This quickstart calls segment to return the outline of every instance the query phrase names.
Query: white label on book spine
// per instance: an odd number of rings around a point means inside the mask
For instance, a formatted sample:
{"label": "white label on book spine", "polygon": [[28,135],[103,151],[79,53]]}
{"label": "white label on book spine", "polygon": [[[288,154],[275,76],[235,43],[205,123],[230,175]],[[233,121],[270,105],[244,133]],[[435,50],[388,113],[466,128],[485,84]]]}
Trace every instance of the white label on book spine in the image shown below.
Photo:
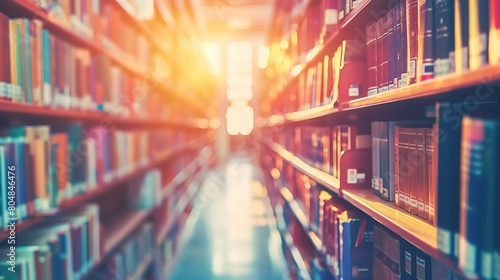
{"label": "white label on book spine", "polygon": [[347,183],[350,184],[356,184],[357,182],[357,170],[355,169],[347,169]]}
{"label": "white label on book spine", "polygon": [[435,77],[437,77],[445,75],[449,73],[449,59],[447,58],[443,58],[445,59],[436,59],[434,63],[434,69]]}
{"label": "white label on book spine", "polygon": [[418,207],[418,203],[416,199],[412,198],[411,199],[410,203],[411,207],[415,207],[416,208]]}
{"label": "white label on book spine", "polygon": [[404,195],[400,193],[399,192],[398,199],[398,200],[402,202],[403,204],[405,202],[404,197]]}
{"label": "white label on book spine", "polygon": [[368,89],[368,96],[376,95],[378,91],[376,87],[374,88],[372,88]]}
{"label": "white label on book spine", "polygon": [[460,250],[459,257],[459,266],[467,277],[474,278],[476,277],[476,261],[477,247],[473,244],[469,242],[464,238],[461,237],[459,246]]}
{"label": "white label on book spine", "polygon": [[0,97],[7,97],[7,84],[3,82],[0,82]]}
{"label": "white label on book spine", "polygon": [[493,275],[493,265],[494,253],[492,252],[488,252],[482,251],[481,254],[481,276],[485,279],[492,279]]}
{"label": "white label on book spine", "polygon": [[359,96],[359,88],[356,86],[351,86],[348,91],[348,96]]}
{"label": "white label on book spine", "polygon": [[500,252],[496,251],[494,255],[494,279],[500,279]]}
{"label": "white label on book spine", "polygon": [[400,88],[408,85],[408,74],[406,73],[402,73],[401,75],[400,84],[397,86]]}
{"label": "white label on book spine", "polygon": [[377,191],[379,190],[378,180],[376,178],[372,178],[372,188]]}
{"label": "white label on book spine", "polygon": [[430,213],[430,208],[428,204],[425,204],[424,207],[424,212],[426,213]]}
{"label": "white label on book spine", "polygon": [[437,241],[438,249],[444,253],[448,255],[451,255],[452,251],[451,250],[451,239],[452,237],[450,231],[446,230],[447,229],[438,228]]}
{"label": "white label on book spine", "polygon": [[338,10],[336,9],[325,9],[325,24],[328,25],[337,24],[338,22]]}
{"label": "white label on book spine", "polygon": [[415,59],[411,59],[409,62],[409,74],[408,72],[409,78],[415,78],[416,76],[416,61]]}
{"label": "white label on book spine", "polygon": [[435,214],[435,208],[434,207],[429,205],[429,214],[430,216],[434,216]]}
{"label": "white label on book spine", "polygon": [[424,211],[424,203],[422,202],[418,202],[418,210],[420,211]]}
{"label": "white label on book spine", "polygon": [[469,50],[467,45],[466,47],[462,47],[462,71],[464,71],[468,70],[469,66]]}

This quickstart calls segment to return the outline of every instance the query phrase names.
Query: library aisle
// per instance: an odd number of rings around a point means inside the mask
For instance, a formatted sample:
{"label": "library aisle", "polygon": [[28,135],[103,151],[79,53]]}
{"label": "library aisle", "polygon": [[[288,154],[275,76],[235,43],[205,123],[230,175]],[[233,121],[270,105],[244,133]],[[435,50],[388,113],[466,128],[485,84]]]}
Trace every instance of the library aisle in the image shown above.
{"label": "library aisle", "polygon": [[286,265],[281,248],[281,241],[265,190],[259,181],[260,173],[259,169],[251,165],[247,156],[236,156],[231,158],[225,169],[211,171],[203,184],[190,216],[181,235],[185,237],[177,259],[173,265],[171,275],[166,279],[175,280],[245,279],[287,279]]}

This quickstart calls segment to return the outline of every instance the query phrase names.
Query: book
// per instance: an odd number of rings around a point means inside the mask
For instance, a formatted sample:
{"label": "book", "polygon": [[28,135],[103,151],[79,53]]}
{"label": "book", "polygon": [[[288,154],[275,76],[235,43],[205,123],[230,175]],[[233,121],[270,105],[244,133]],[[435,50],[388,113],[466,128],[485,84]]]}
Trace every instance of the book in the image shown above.
{"label": "book", "polygon": [[430,0],[418,0],[418,7],[419,12],[418,17],[418,55],[417,59],[418,65],[417,82],[428,80],[434,78],[434,1]]}
{"label": "book", "polygon": [[459,211],[459,193],[460,177],[454,174],[460,174],[460,159],[461,119],[459,116],[451,118],[455,109],[459,109],[463,108],[463,104],[442,103],[438,103],[436,107],[436,116],[437,130],[439,139],[435,148],[437,151],[436,165],[437,169],[437,188],[436,203],[437,211],[436,215],[437,231],[437,246],[440,251],[451,258],[456,259],[458,248],[456,241],[458,239],[459,223],[459,219],[457,214]]}
{"label": "book", "polygon": [[339,245],[340,273],[340,279],[371,279],[373,266],[372,262],[373,256],[373,222],[355,213],[345,212],[338,216]]}
{"label": "book", "polygon": [[489,37],[488,41],[489,45],[488,49],[489,53],[488,53],[490,64],[494,65],[499,62],[500,58],[500,52],[497,47],[500,43],[500,10],[499,3],[493,0],[489,0],[489,10],[490,14],[489,23],[490,23],[489,30]]}
{"label": "book", "polygon": [[377,43],[377,50],[378,54],[377,59],[378,66],[377,71],[377,78],[378,88],[377,93],[383,93],[388,91],[388,59],[389,55],[388,42],[388,16],[384,15],[378,20],[377,37],[376,41]]}
{"label": "book", "polygon": [[378,53],[377,46],[378,48],[377,37],[377,23],[375,22],[366,27],[366,48],[367,56],[366,54],[367,61],[366,59],[367,67],[367,95],[369,96],[374,95],[378,93]]}
{"label": "book", "polygon": [[469,0],[455,0],[454,5],[454,18],[455,40],[455,65],[457,73],[461,73],[467,71],[469,68]]}
{"label": "book", "polygon": [[463,269],[466,276],[471,277],[479,276],[483,279],[493,279],[494,244],[495,240],[494,226],[495,214],[497,175],[497,153],[496,143],[499,136],[499,122],[495,120],[472,118],[467,116],[463,118],[462,129],[461,161],[460,210],[459,265]]}
{"label": "book", "polygon": [[489,1],[469,1],[469,66],[471,70],[477,69],[482,66],[486,65],[489,61],[488,56],[488,40],[490,24],[489,23]]}
{"label": "book", "polygon": [[418,47],[418,36],[419,32],[418,27],[418,0],[406,0],[406,18],[407,26],[406,24],[407,50],[407,63],[408,85],[413,84],[417,82],[417,74],[419,70],[417,65]]}
{"label": "book", "polygon": [[450,52],[455,53],[454,12],[454,0],[444,0],[442,1],[435,1],[435,11],[434,15],[435,19],[435,28],[434,32],[435,36],[434,46],[435,50],[434,69],[434,77],[439,77],[454,72],[452,70],[450,58]]}

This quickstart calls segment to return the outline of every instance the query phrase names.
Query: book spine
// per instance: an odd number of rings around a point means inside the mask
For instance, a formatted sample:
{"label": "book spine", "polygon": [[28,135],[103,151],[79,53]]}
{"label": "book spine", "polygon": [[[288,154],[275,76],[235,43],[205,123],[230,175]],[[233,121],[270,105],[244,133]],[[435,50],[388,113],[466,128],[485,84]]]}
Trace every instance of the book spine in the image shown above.
{"label": "book spine", "polygon": [[394,9],[391,9],[387,14],[387,49],[388,53],[387,58],[387,90],[393,90],[394,88],[394,60],[395,56],[394,55],[396,52],[395,48],[394,27],[395,27],[394,20],[395,22],[394,15]]}
{"label": "book spine", "polygon": [[400,31],[400,62],[401,63],[400,68],[401,73],[400,82],[397,87],[400,88],[408,85],[408,29],[407,18],[406,14],[407,0],[401,0],[400,9],[400,20],[401,24]]}
{"label": "book spine", "polygon": [[[443,253],[455,259],[457,254],[457,246],[456,242],[459,228],[459,217],[457,213],[459,212],[459,194],[455,188],[460,185],[460,177],[455,174],[460,174],[460,158],[461,120],[455,121],[450,121],[450,116],[457,110],[464,110],[462,105],[456,105],[448,103],[439,103],[436,108],[437,124],[437,131],[436,137],[440,137],[435,147],[437,155],[435,163],[437,167],[437,187],[436,205],[437,209],[436,219],[438,231],[437,238],[438,249]],[[446,135],[446,137],[439,136]]]}
{"label": "book spine", "polygon": [[379,159],[380,153],[380,149],[379,142],[380,144],[379,133],[379,122],[372,122],[371,124],[372,138],[372,189],[375,194],[378,195],[380,194],[380,188],[379,181],[380,183],[379,177],[380,179],[380,163]]}
{"label": "book spine", "polygon": [[400,88],[402,70],[401,69],[401,58],[402,54],[401,49],[402,34],[401,25],[402,27],[401,18],[401,1],[399,1],[394,8],[394,46],[395,50],[394,65],[394,74],[393,72],[394,79],[393,84],[394,88]]}
{"label": "book spine", "polygon": [[379,21],[379,35],[377,39],[378,47],[377,45],[377,50],[379,54],[378,60],[379,66],[377,73],[379,79],[377,80],[379,84],[378,93],[383,93],[388,91],[388,58],[389,54],[388,43],[388,15],[384,15]]}
{"label": "book spine", "polygon": [[419,188],[417,184],[418,168],[418,157],[417,138],[418,136],[416,128],[410,128],[408,136],[409,138],[409,159],[407,163],[407,167],[409,171],[409,175],[408,188],[410,199],[410,206],[409,211],[414,214],[418,214],[418,198],[417,200]]}
{"label": "book spine", "polygon": [[419,0],[419,34],[418,57],[418,66],[419,72],[417,77],[417,81],[423,81],[431,79],[434,77],[434,35],[433,37],[434,29],[434,0]]}
{"label": "book spine", "polygon": [[389,122],[380,122],[380,195],[382,199],[386,200],[390,200],[389,183],[390,185],[389,162],[389,141],[388,136],[389,138],[388,132],[389,134],[388,128]]}
{"label": "book spine", "polygon": [[480,232],[482,217],[482,201],[481,196],[484,191],[485,179],[483,175],[484,163],[484,123],[479,120],[475,120],[464,116],[462,124],[461,166],[460,203],[460,221],[459,252],[458,256],[459,266],[467,277],[473,278],[477,277],[480,270]]}
{"label": "book spine", "polygon": [[454,12],[455,33],[455,66],[457,73],[461,73],[467,71],[469,68],[469,0],[455,0],[454,5],[455,14]]}
{"label": "book spine", "polygon": [[471,70],[477,69],[484,65],[488,64],[488,50],[489,16],[489,1],[480,1],[470,0],[469,4],[469,65]]}
{"label": "book spine", "polygon": [[425,151],[425,128],[417,128],[416,131],[415,141],[416,143],[416,162],[415,160],[416,168],[416,183],[417,209],[417,213],[419,217],[425,218],[425,205],[427,201],[426,196],[428,197],[428,193],[426,177],[427,176],[426,172]]}
{"label": "book spine", "polygon": [[500,3],[495,0],[490,0],[489,5],[490,18],[489,39],[489,48],[488,46],[489,54],[489,58],[490,64],[495,65],[500,61],[500,50],[498,47],[500,44]]}
{"label": "book spine", "polygon": [[418,45],[418,0],[407,0],[406,5],[407,34],[407,61],[408,85],[416,83],[418,70],[417,67]]}
{"label": "book spine", "polygon": [[402,194],[400,190],[400,169],[399,171],[400,163],[400,150],[401,152],[400,143],[400,127],[396,125],[395,127],[394,125],[394,180],[395,200],[395,205],[402,208],[403,206],[404,200],[402,196]]}
{"label": "book spine", "polygon": [[435,37],[436,37],[434,46],[435,50],[434,71],[434,76],[438,77],[452,73],[452,64],[450,60],[450,52],[454,52],[454,4],[453,0],[435,0]]}

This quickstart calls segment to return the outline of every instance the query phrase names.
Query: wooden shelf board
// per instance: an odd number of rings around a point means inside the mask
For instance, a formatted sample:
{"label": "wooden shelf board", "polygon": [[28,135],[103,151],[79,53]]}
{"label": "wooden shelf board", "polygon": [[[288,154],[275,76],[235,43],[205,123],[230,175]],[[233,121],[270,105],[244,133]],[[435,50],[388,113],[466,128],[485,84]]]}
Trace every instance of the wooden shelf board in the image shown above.
{"label": "wooden shelf board", "polygon": [[293,112],[285,114],[286,122],[299,122],[316,119],[322,117],[334,114],[335,113],[339,112],[339,109],[332,106],[332,104],[328,104],[320,106],[309,109]]}
{"label": "wooden shelf board", "polygon": [[381,224],[412,244],[430,256],[451,269],[456,273],[464,277],[465,276],[455,263],[438,251],[437,246],[437,231],[435,227],[426,221],[413,214],[409,213],[398,207],[392,202],[388,202],[381,199],[373,193],[371,189],[355,189],[353,190],[342,190],[342,197],[346,200]]}
{"label": "wooden shelf board", "polygon": [[115,116],[98,111],[70,110],[59,108],[55,108],[10,102],[6,101],[0,101],[0,115],[17,116],[30,116],[38,118],[74,120],[77,121],[91,122],[105,124],[148,126],[193,129],[209,129],[208,120],[204,119],[197,119],[178,121],[148,119],[133,117],[125,117]]}
{"label": "wooden shelf board", "polygon": [[286,225],[282,215],[283,211],[281,206],[277,206],[274,210],[276,218],[277,226],[283,241],[285,242],[286,247],[290,252],[295,263],[298,269],[302,279],[311,279],[311,277],[304,260],[298,249],[295,245],[292,237],[286,228]]}
{"label": "wooden shelf board", "polygon": [[459,74],[454,74],[418,83],[405,87],[393,90],[389,92],[375,95],[358,99],[341,105],[342,110],[351,110],[371,106],[418,98],[434,96],[440,94],[463,88],[474,86],[480,86],[500,79],[500,64],[485,66],[479,69]]}
{"label": "wooden shelf board", "polygon": [[114,219],[112,223],[105,225],[104,252],[100,260],[104,259],[123,241],[144,221],[151,215],[152,211],[150,210],[136,210],[134,211],[129,211],[124,214],[121,214],[119,218]]}
{"label": "wooden shelf board", "polygon": [[148,254],[145,258],[135,272],[133,276],[130,277],[126,280],[141,280],[144,274],[147,270],[150,265],[151,265],[152,261],[152,255]]}
{"label": "wooden shelf board", "polygon": [[[151,78],[149,74],[144,69],[140,69],[136,62],[131,62],[125,59],[118,54],[104,48],[101,43],[97,42],[92,38],[88,38],[78,34],[69,27],[49,18],[47,12],[38,7],[34,4],[25,0],[2,0],[0,3],[0,8],[15,12],[17,15],[30,18],[36,18],[44,22],[45,26],[52,32],[60,37],[71,43],[88,49],[94,52],[100,53],[110,58],[115,63],[127,71],[146,80]],[[162,83],[159,79],[154,82],[159,85],[159,89],[173,95],[174,97],[190,107],[200,114],[204,114],[206,107],[195,100],[187,97],[187,94],[172,92],[170,88]],[[168,55],[166,51],[162,48],[162,43],[144,23],[138,21],[125,10],[123,11],[130,16],[140,30],[145,32],[155,44],[161,50]],[[117,6],[123,8],[116,0],[108,0]]]}
{"label": "wooden shelf board", "polygon": [[338,194],[339,193],[340,183],[338,179],[327,173],[311,166],[306,163],[299,158],[295,156],[290,152],[285,149],[280,145],[276,143],[271,143],[267,142],[266,144],[276,153],[281,156],[284,160],[296,168],[300,172],[306,175],[311,179],[320,184],[331,191]]}
{"label": "wooden shelf board", "polygon": [[292,212],[301,225],[303,229],[308,236],[315,249],[318,253],[322,254],[323,250],[323,245],[321,240],[314,231],[310,230],[310,223],[307,217],[299,203],[294,199],[293,195],[287,187],[281,187],[280,191],[287,204],[288,204]]}
{"label": "wooden shelf board", "polygon": [[[360,18],[365,18],[370,19],[365,8],[376,1],[370,0],[364,0],[346,16],[339,22],[339,29],[327,38],[325,40],[325,44],[316,46],[311,50],[315,54],[310,56],[308,52],[309,59],[304,62],[300,63],[294,66],[300,68],[300,71],[298,71],[292,75],[274,100],[270,102],[273,102],[282,98],[290,88],[294,84],[298,81],[297,78],[305,72],[309,68],[315,63],[316,63],[326,54],[331,51],[331,48],[340,44],[340,43],[343,38],[346,28],[353,26],[353,21],[354,21]],[[304,8],[308,8],[310,3],[308,3]]]}
{"label": "wooden shelf board", "polygon": [[[16,225],[16,233],[29,229],[29,228],[45,221],[45,216],[49,216],[72,209],[101,195],[119,186],[123,183],[140,174],[142,174],[154,167],[167,161],[182,152],[199,146],[206,142],[204,138],[199,138],[191,141],[163,155],[145,166],[141,167],[133,172],[120,177],[108,183],[101,184],[95,187],[95,189],[86,193],[62,202],[57,209],[43,213],[39,213],[35,216],[31,217],[24,221],[20,222]],[[5,229],[0,231],[0,240],[8,236],[9,231]]]}

